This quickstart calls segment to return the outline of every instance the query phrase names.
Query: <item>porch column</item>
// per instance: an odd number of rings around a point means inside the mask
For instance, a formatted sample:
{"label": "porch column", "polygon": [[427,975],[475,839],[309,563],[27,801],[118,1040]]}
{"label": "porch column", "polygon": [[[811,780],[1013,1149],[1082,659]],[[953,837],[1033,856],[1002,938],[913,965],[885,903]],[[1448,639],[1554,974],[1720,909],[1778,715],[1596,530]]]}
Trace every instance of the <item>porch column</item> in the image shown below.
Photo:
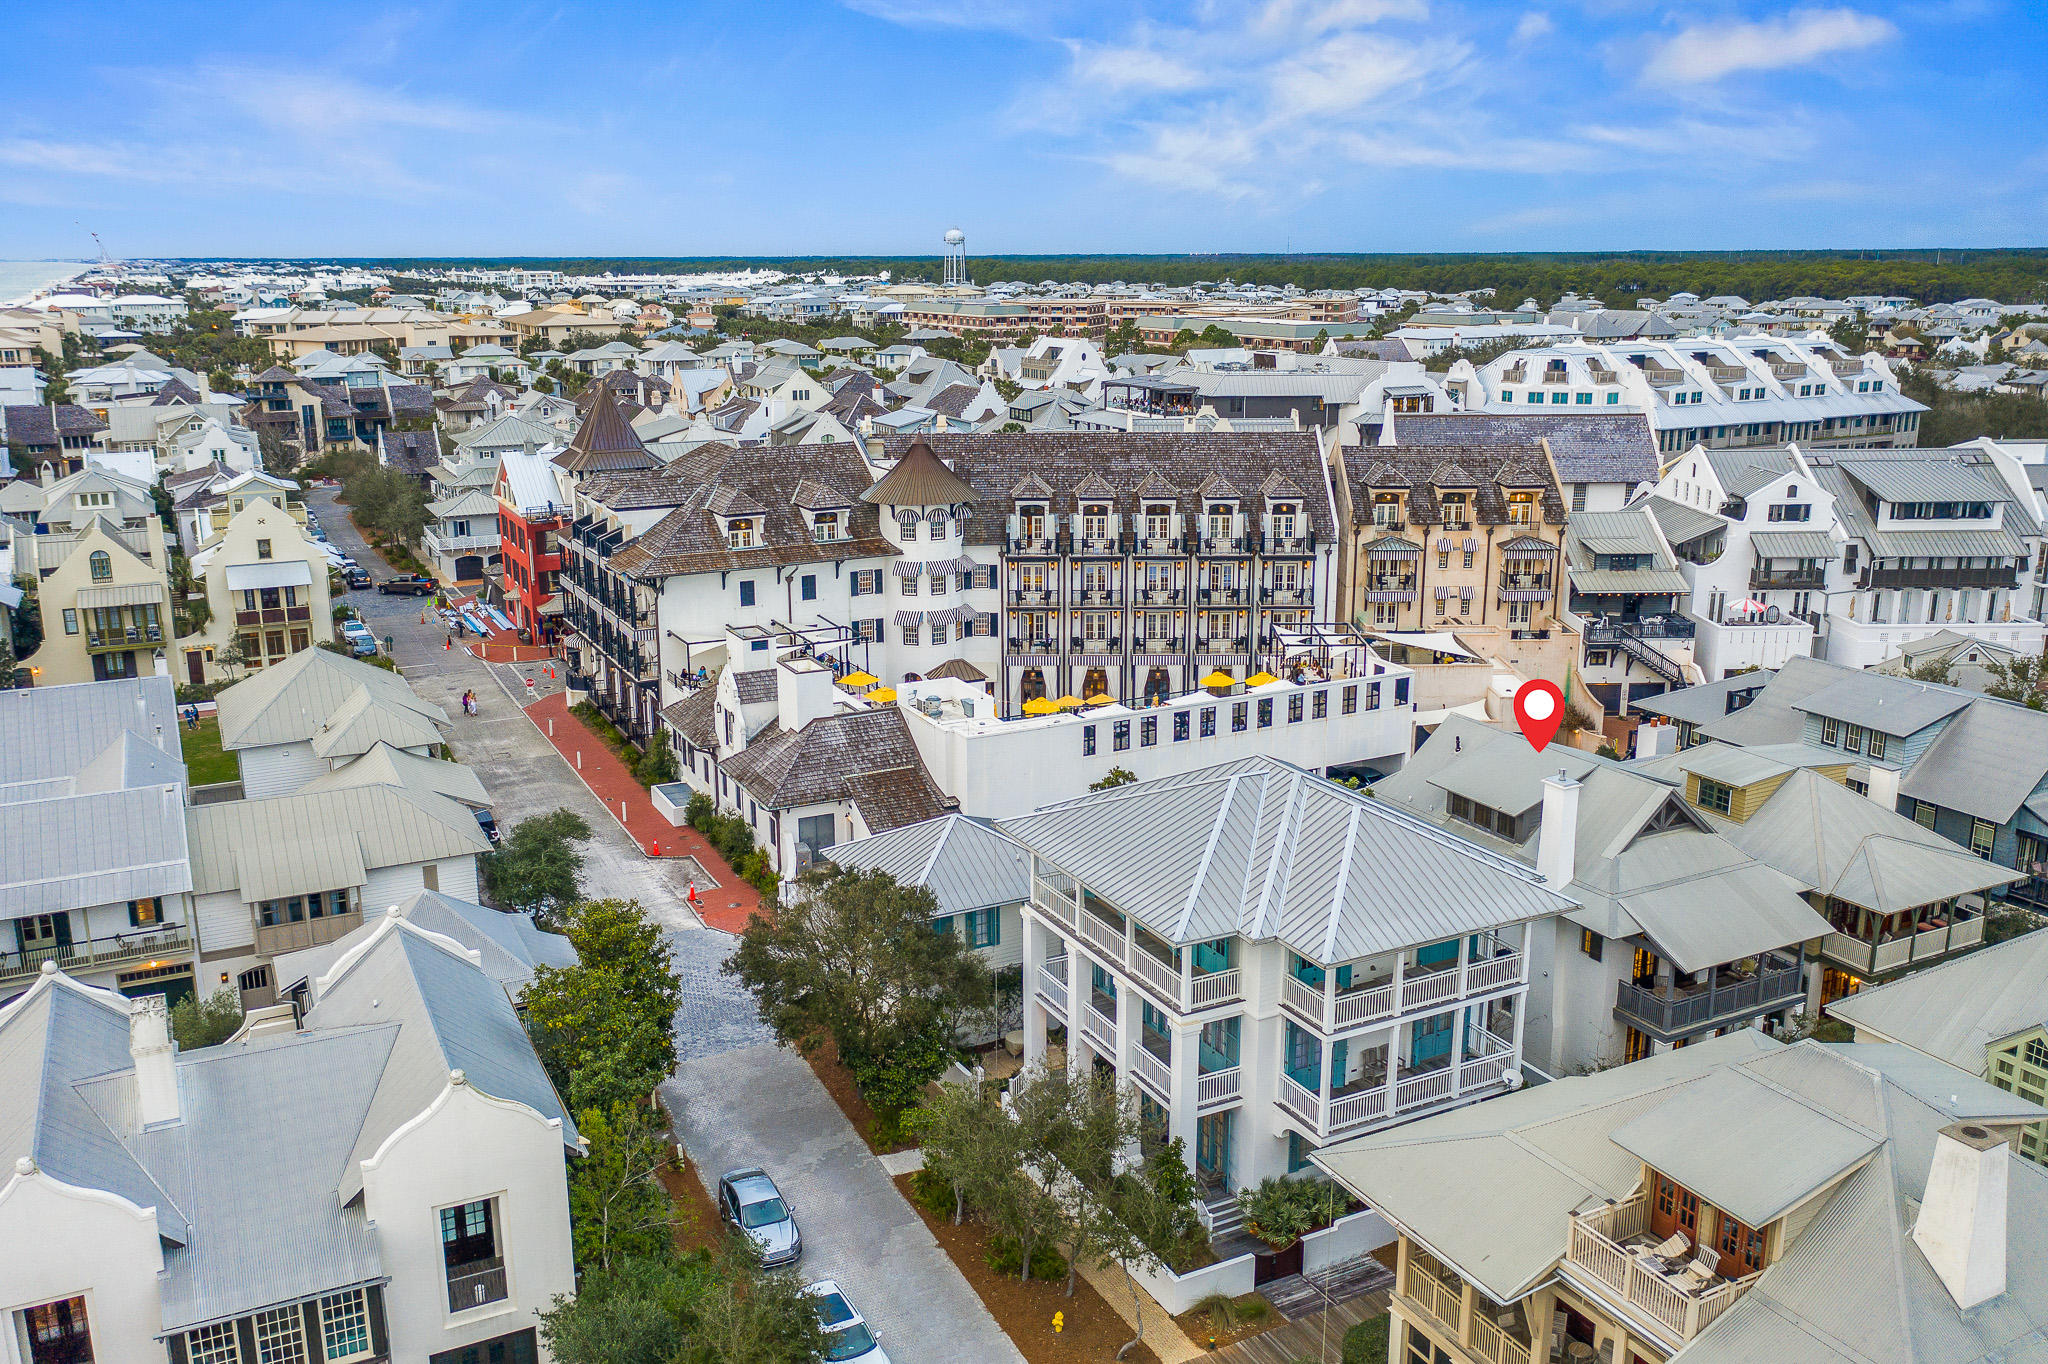
{"label": "porch column", "polygon": [[1319,1108],[1319,1124],[1323,1131],[1323,1135],[1327,1135],[1330,1123],[1330,1112],[1331,1094],[1334,1087],[1333,1071],[1334,1043],[1327,1040],[1319,1040],[1320,1069]]}
{"label": "porch column", "polygon": [[1457,992],[1461,998],[1467,991],[1470,960],[1471,934],[1461,934],[1458,939],[1457,960],[1458,985]]}
{"label": "porch column", "polygon": [[1461,1005],[1453,1013],[1453,1043],[1451,1052],[1452,1090],[1453,1097],[1462,1092],[1462,1072],[1466,1039],[1472,1024],[1472,1007]]}
{"label": "porch column", "polygon": [[1405,948],[1396,952],[1392,984],[1392,1004],[1397,1016],[1403,1007]]}
{"label": "porch column", "polygon": [[[1022,917],[1023,939],[1023,1030],[1025,1035],[1023,1064],[1028,1068],[1043,1066],[1047,1051],[1048,1014],[1038,995],[1037,986],[1047,954],[1048,930],[1027,907]],[[1072,989],[1069,984],[1069,1010],[1071,1014]]]}
{"label": "porch column", "polygon": [[1333,1026],[1334,1014],[1334,1001],[1336,990],[1336,969],[1325,966],[1322,973],[1323,977],[1321,982],[1324,1008],[1321,1012],[1321,1022],[1324,1029],[1328,1030]]}
{"label": "porch column", "polygon": [[1394,1114],[1401,1066],[1400,1054],[1401,1048],[1401,1027],[1395,1026],[1385,1032],[1386,1075],[1384,1083],[1385,1095],[1382,1113],[1390,1117]]}
{"label": "porch column", "polygon": [[1513,1049],[1511,1059],[1513,1065],[1518,1071],[1522,1063],[1525,1019],[1527,1011],[1527,995],[1514,996],[1513,1018],[1511,1042]]}
{"label": "porch column", "polygon": [[1188,1159],[1193,1160],[1195,1151],[1199,1077],[1199,1024],[1185,1024],[1175,1019],[1169,1038],[1171,1083],[1168,1106],[1168,1138],[1181,1140]]}

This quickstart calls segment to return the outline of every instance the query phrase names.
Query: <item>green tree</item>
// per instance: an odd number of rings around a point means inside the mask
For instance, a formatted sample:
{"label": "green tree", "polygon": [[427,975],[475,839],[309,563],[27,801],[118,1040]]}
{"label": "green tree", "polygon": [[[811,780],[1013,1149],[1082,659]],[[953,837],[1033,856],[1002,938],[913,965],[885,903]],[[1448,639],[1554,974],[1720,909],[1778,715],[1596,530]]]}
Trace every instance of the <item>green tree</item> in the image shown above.
{"label": "green tree", "polygon": [[906,1125],[917,1136],[924,1158],[924,1169],[945,1182],[954,1195],[953,1224],[961,1224],[972,1208],[989,1204],[1005,1182],[1017,1176],[1021,1128],[1004,1112],[996,1086],[989,1084],[943,1084],[918,1107],[906,1114]]}
{"label": "green tree", "polygon": [[1119,766],[1113,768],[1102,778],[1090,784],[1089,789],[1093,791],[1101,791],[1136,782],[1138,778],[1134,773]]}
{"label": "green tree", "polygon": [[226,643],[216,648],[214,654],[214,662],[230,679],[234,678],[240,670],[247,667],[250,661],[241,636],[237,635],[229,638]]}
{"label": "green tree", "polygon": [[681,992],[670,962],[665,934],[634,901],[605,900],[576,905],[567,912],[566,929],[580,959],[575,966],[537,968],[525,996],[528,1026],[542,1063],[574,1112],[640,1101],[674,1069],[673,1021]]}
{"label": "green tree", "polygon": [[676,1357],[681,1364],[804,1364],[824,1358],[827,1341],[814,1296],[806,1292],[802,1282],[791,1270],[763,1273],[753,1264],[754,1244],[743,1236],[728,1236],[715,1260],[712,1290],[700,1302],[686,1348]]}
{"label": "green tree", "polygon": [[577,1114],[577,1126],[589,1152],[573,1162],[568,1186],[575,1262],[583,1270],[613,1271],[628,1257],[658,1258],[671,1251],[675,1220],[674,1206],[657,1176],[668,1157],[668,1138],[647,1104],[618,1102],[607,1109],[587,1109]]}
{"label": "green tree", "polygon": [[1986,694],[2022,704],[2031,709],[2048,709],[2048,657],[2036,654],[2019,654],[2009,658],[1988,659],[1985,665],[1993,677],[1985,688]]}
{"label": "green tree", "polygon": [[1137,351],[1142,344],[1142,337],[1135,318],[1126,317],[1107,330],[1103,347],[1104,356],[1114,356]]}
{"label": "green tree", "polygon": [[498,846],[480,859],[486,897],[497,907],[529,911],[544,918],[581,899],[580,871],[585,858],[577,845],[591,836],[590,825],[581,815],[563,806],[545,815],[531,817],[516,824]]}
{"label": "green tree", "polygon": [[943,1071],[947,1049],[931,1044],[990,989],[987,969],[959,934],[932,931],[938,907],[929,889],[902,886],[884,871],[849,871],[828,865],[809,873],[776,905],[773,920],[753,915],[724,969],[754,992],[763,1015],[783,1043],[807,1051],[828,1035],[859,1083],[865,1073],[871,1082],[886,1069],[892,1073],[888,1103]]}
{"label": "green tree", "polygon": [[648,743],[647,749],[636,765],[636,776],[643,784],[651,786],[674,781],[678,775],[678,765],[666,728],[658,725]]}
{"label": "green tree", "polygon": [[826,1339],[814,1300],[792,1273],[763,1274],[742,1238],[731,1238],[716,1255],[626,1258],[614,1270],[586,1270],[575,1298],[560,1297],[541,1316],[541,1334],[557,1364],[813,1364],[824,1357]]}
{"label": "green tree", "polygon": [[172,1035],[181,1051],[192,1051],[223,1043],[238,1030],[244,1019],[238,991],[224,985],[210,996],[189,995],[171,1008],[168,1020]]}

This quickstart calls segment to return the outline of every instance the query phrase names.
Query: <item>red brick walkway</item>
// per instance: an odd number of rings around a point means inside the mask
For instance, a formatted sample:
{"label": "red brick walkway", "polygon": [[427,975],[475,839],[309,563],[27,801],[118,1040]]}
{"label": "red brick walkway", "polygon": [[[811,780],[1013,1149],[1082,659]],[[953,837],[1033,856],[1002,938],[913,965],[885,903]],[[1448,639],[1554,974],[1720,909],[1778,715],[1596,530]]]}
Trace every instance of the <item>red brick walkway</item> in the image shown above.
{"label": "red brick walkway", "polygon": [[658,846],[661,856],[690,856],[720,883],[715,886],[698,885],[698,913],[708,926],[738,933],[759,906],[759,894],[738,876],[700,834],[687,826],[673,826],[655,809],[651,797],[617,756],[569,710],[565,694],[556,693],[525,708],[525,713],[574,769],[579,767],[579,776],[647,856]]}

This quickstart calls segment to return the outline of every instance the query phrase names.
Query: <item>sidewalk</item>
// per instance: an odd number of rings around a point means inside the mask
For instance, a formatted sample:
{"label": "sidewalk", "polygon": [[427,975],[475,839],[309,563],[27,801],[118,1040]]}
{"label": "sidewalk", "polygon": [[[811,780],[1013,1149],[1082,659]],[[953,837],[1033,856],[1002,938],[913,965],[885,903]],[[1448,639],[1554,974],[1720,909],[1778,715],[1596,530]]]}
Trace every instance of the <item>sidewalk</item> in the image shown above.
{"label": "sidewalk", "polygon": [[[1143,1340],[1162,1364],[1185,1364],[1208,1353],[1196,1345],[1158,1302],[1140,1286],[1138,1292],[1138,1310],[1143,1313]],[[1124,1320],[1135,1328],[1131,1287],[1122,1270],[1114,1266],[1102,1266],[1083,1260],[1078,1272]]]}
{"label": "sidewalk", "polygon": [[698,914],[707,926],[737,934],[760,905],[760,895],[737,875],[701,835],[687,826],[673,826],[655,809],[651,798],[620,759],[569,712],[566,695],[558,692],[524,707],[524,712],[647,856],[658,845],[662,857],[689,856],[719,883],[715,885],[698,884]]}

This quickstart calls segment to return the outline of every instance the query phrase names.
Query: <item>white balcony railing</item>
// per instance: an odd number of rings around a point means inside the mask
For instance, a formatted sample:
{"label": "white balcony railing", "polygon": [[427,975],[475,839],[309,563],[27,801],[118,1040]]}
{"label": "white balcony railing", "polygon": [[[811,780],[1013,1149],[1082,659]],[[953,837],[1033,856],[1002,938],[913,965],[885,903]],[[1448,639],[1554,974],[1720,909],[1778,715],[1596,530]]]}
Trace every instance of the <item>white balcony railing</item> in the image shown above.
{"label": "white balcony railing", "polygon": [[1203,1073],[1198,1076],[1197,1107],[1205,1107],[1237,1099],[1241,1092],[1241,1071],[1237,1066],[1224,1070]]}
{"label": "white balcony railing", "polygon": [[1521,980],[1525,957],[1519,950],[1496,956],[1471,961],[1466,968],[1462,993],[1459,986],[1459,971],[1453,967],[1403,977],[1398,992],[1392,979],[1331,993],[1329,984],[1314,986],[1289,974],[1282,979],[1282,1003],[1325,1033],[1341,1032],[1437,1006],[1460,997],[1488,993]]}
{"label": "white balcony railing", "polygon": [[1142,1044],[1133,1049],[1133,1068],[1138,1079],[1150,1086],[1157,1097],[1163,1100],[1170,1097],[1172,1076],[1170,1065]]}
{"label": "white balcony railing", "polygon": [[1140,946],[1130,952],[1128,962],[1130,968],[1140,979],[1171,996],[1177,999],[1180,994],[1181,979],[1178,971],[1172,963],[1164,962]]}
{"label": "white balcony railing", "polygon": [[1082,1032],[1099,1050],[1108,1055],[1113,1055],[1115,1046],[1115,1020],[1103,1014],[1096,1006],[1092,998],[1077,1011],[1081,1016]]}
{"label": "white balcony railing", "polygon": [[1079,928],[1082,936],[1094,947],[1119,964],[1123,963],[1125,951],[1125,936],[1121,929],[1106,924],[1093,914],[1085,911],[1079,915]]}
{"label": "white balcony railing", "polygon": [[1241,993],[1241,973],[1236,967],[1225,970],[1195,975],[1190,981],[1189,1000],[1192,1007],[1198,1009],[1238,998]]}
{"label": "white balcony railing", "polygon": [[1038,984],[1038,991],[1041,998],[1057,1010],[1064,1018],[1068,1011],[1068,959],[1065,955],[1047,959],[1041,967]]}
{"label": "white balcony railing", "polygon": [[1698,1293],[1680,1286],[1629,1252],[1623,1242],[1649,1231],[1649,1199],[1640,1194],[1622,1203],[1597,1209],[1571,1219],[1565,1264],[1663,1330],[1672,1342],[1691,1340],[1739,1298],[1757,1276],[1721,1281]]}

